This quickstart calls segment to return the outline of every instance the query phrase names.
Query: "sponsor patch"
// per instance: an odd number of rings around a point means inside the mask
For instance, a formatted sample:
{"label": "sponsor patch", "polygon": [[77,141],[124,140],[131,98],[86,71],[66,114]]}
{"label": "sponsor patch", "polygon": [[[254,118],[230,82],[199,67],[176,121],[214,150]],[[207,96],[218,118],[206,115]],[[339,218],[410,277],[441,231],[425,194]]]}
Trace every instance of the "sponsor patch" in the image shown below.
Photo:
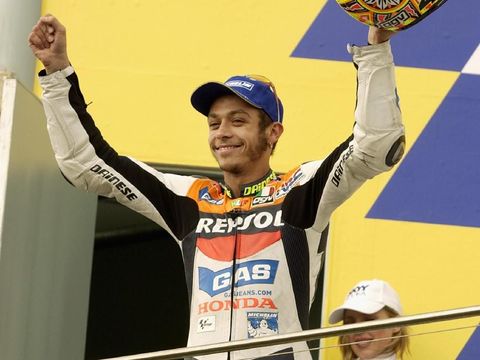
{"label": "sponsor patch", "polygon": [[[235,282],[235,286],[238,287],[255,284],[273,284],[275,279],[278,266],[278,261],[274,260],[252,260],[241,264],[237,264],[234,276]],[[231,266],[216,272],[204,267],[199,267],[199,288],[208,294],[212,297],[229,290],[232,282],[232,271]]]}
{"label": "sponsor patch", "polygon": [[234,219],[230,217],[200,218],[197,225],[196,232],[198,234],[230,234],[235,228],[237,231],[252,230],[262,230],[278,228],[284,225],[282,221],[282,210],[278,210],[275,212],[264,211],[256,213],[251,213],[245,216],[239,216]]}
{"label": "sponsor patch", "polygon": [[255,207],[265,205],[272,203],[275,199],[274,200],[275,187],[271,186],[265,186],[261,191],[258,196],[257,196],[253,198],[251,207]]}
{"label": "sponsor patch", "polygon": [[247,326],[248,338],[256,338],[265,336],[274,335],[278,334],[278,312],[247,312]]}
{"label": "sponsor patch", "polygon": [[[272,171],[269,176],[260,182],[258,183],[247,186],[244,187],[242,191],[242,196],[248,196],[257,194],[261,192],[262,192],[261,196],[263,196],[270,195],[267,193],[264,195],[263,192],[267,184],[277,177],[276,173]],[[268,187],[271,188],[273,187]]]}
{"label": "sponsor patch", "polygon": [[251,207],[255,207],[270,204],[270,203],[274,202],[274,197],[270,195],[271,196],[258,196],[253,198]]}
{"label": "sponsor patch", "polygon": [[350,291],[348,295],[348,298],[352,298],[358,296],[366,296],[366,289],[370,286],[368,285],[359,285],[361,286],[357,286]]}
{"label": "sponsor patch", "polygon": [[298,169],[293,175],[293,176],[288,179],[284,184],[282,184],[275,194],[274,197],[275,200],[285,196],[290,191],[303,175],[301,169]]}
{"label": "sponsor patch", "polygon": [[240,87],[246,89],[250,91],[253,89],[254,85],[254,84],[247,81],[241,80],[233,80],[226,82],[225,85],[231,87]]}
{"label": "sponsor patch", "polygon": [[225,311],[231,311],[231,309],[255,309],[276,310],[277,308],[272,299],[267,297],[261,298],[247,297],[249,298],[240,298],[232,300],[217,300],[205,302],[198,305],[198,314],[210,313],[214,312]]}
{"label": "sponsor patch", "polygon": [[207,201],[207,202],[215,205],[219,205],[223,204],[224,200],[223,198],[221,199],[213,199],[210,194],[208,190],[208,187],[204,187],[199,191],[199,195],[198,196],[199,200]]}
{"label": "sponsor patch", "polygon": [[343,154],[341,159],[334,171],[331,181],[336,187],[338,187],[341,181],[344,171],[344,164],[352,154],[354,149],[353,145],[350,145],[347,151]]}
{"label": "sponsor patch", "polygon": [[90,172],[91,171],[102,177],[110,183],[116,188],[130,201],[137,199],[138,197],[127,185],[124,181],[121,180],[120,175],[114,173],[107,169],[101,167],[101,166],[97,164],[90,168]]}
{"label": "sponsor patch", "polygon": [[235,201],[234,199],[231,203],[233,208],[234,207],[240,207],[242,205],[242,201],[241,199],[237,199]]}
{"label": "sponsor patch", "polygon": [[215,320],[216,320],[215,316],[205,316],[198,319],[197,328],[197,333],[210,332],[216,331],[215,330]]}
{"label": "sponsor patch", "polygon": [[271,186],[267,186],[263,188],[260,194],[260,196],[266,197],[264,196],[269,196],[273,195],[275,191],[275,187]]}

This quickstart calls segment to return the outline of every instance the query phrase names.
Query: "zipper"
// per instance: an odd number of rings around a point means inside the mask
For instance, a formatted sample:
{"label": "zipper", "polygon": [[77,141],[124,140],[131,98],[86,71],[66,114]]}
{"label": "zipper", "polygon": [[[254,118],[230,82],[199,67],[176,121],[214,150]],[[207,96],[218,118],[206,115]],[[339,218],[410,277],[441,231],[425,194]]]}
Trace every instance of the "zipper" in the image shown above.
{"label": "zipper", "polygon": [[[230,298],[231,302],[230,309],[230,322],[229,341],[232,341],[233,330],[234,324],[233,320],[234,316],[234,295],[236,279],[235,276],[236,272],[236,268],[237,260],[236,262],[237,248],[238,230],[238,226],[235,226],[234,235],[234,242],[232,258],[232,270],[231,281]],[[235,208],[231,212],[227,213],[227,216],[232,218],[236,222],[241,213],[241,209]],[[231,360],[231,352],[229,351],[227,355],[227,360]]]}

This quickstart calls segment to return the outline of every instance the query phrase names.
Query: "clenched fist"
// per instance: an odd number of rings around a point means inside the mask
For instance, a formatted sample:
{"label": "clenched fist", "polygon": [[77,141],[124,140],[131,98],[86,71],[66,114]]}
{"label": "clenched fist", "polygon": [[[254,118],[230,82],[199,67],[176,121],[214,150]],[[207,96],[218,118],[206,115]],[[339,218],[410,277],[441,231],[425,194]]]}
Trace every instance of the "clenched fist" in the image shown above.
{"label": "clenched fist", "polygon": [[48,14],[48,15],[41,17],[37,23],[33,28],[28,38],[29,45],[35,55],[43,64],[48,74],[68,67],[70,63],[68,58],[66,46],[66,28],[53,16]]}

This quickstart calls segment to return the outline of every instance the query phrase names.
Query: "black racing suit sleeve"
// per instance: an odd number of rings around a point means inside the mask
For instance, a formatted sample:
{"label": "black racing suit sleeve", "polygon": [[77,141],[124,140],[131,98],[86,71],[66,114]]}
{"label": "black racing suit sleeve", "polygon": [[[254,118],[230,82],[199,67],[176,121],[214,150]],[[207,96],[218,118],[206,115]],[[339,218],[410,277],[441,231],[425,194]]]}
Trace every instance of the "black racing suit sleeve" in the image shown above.
{"label": "black racing suit sleeve", "polygon": [[194,230],[198,219],[198,208],[195,201],[185,196],[189,186],[195,179],[169,174],[163,174],[132,158],[119,155],[105,140],[87,110],[87,105],[81,91],[77,74],[73,72],[64,77],[68,82],[67,85],[57,73],[57,81],[41,81],[44,92],[43,99],[49,125],[49,133],[56,157],[62,172],[69,182],[77,187],[108,197],[114,197],[121,203],[157,222],[179,240]]}

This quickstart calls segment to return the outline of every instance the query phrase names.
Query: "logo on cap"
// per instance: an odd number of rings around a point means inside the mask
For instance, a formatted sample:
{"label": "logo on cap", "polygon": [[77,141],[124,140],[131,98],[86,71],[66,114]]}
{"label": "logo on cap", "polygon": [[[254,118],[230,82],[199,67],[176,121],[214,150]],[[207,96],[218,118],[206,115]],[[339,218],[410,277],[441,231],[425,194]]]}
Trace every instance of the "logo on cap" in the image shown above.
{"label": "logo on cap", "polygon": [[366,289],[370,286],[368,285],[359,285],[354,288],[349,292],[348,297],[351,298],[355,296],[364,295],[365,295]]}
{"label": "logo on cap", "polygon": [[226,81],[225,85],[231,87],[240,87],[246,89],[250,91],[253,89],[254,85],[254,84],[251,83],[246,81],[238,80],[232,80],[227,82]]}

